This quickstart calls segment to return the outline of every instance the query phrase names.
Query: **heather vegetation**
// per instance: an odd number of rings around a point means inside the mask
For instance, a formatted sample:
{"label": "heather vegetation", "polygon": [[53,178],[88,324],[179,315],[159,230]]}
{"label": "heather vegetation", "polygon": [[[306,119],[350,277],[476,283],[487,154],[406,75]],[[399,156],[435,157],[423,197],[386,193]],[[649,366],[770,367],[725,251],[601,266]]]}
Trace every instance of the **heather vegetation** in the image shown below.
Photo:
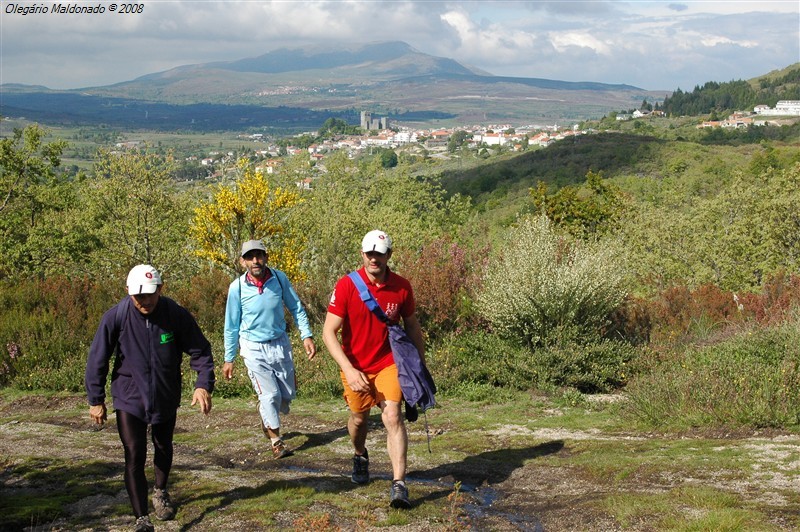
{"label": "heather vegetation", "polygon": [[[428,359],[442,395],[486,402],[529,390],[577,400],[583,394],[623,392],[628,399],[619,413],[631,423],[667,429],[694,427],[770,427],[796,431],[800,425],[800,312],[800,238],[800,147],[780,135],[762,134],[758,142],[712,143],[691,122],[666,121],[613,125],[620,130],[568,139],[547,148],[488,156],[454,145],[459,166],[399,156],[395,167],[376,156],[350,160],[344,153],[327,156],[321,173],[303,157],[287,157],[279,173],[260,173],[245,159],[213,185],[177,184],[175,159],[147,146],[118,153],[101,151],[91,171],[71,174],[59,168],[65,141],[46,142],[43,129],[32,125],[0,141],[0,387],[80,392],[87,348],[102,313],[124,295],[124,274],[136,262],[151,262],[164,272],[167,294],[187,306],[194,314],[220,354],[226,286],[236,271],[236,251],[242,239],[265,237],[273,265],[288,272],[306,305],[318,332],[334,280],[358,265],[358,243],[365,232],[377,226],[391,234],[397,244],[392,267],[410,278],[417,291],[418,313],[429,342]],[[335,398],[341,385],[334,363],[324,356],[312,363],[298,359],[304,397]],[[218,387],[219,396],[248,396],[251,386],[242,374]],[[309,189],[295,186],[309,179]]]}

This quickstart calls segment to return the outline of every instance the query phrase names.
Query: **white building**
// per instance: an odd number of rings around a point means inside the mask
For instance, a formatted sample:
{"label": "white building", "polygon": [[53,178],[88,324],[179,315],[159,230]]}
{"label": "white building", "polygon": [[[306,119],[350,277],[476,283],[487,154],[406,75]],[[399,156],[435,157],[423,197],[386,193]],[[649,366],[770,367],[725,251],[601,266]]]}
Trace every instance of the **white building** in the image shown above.
{"label": "white building", "polygon": [[392,139],[393,143],[400,144],[417,143],[417,137],[416,132],[408,131],[400,131],[395,133]]}
{"label": "white building", "polygon": [[502,133],[490,133],[478,134],[474,135],[474,140],[479,143],[484,143],[489,146],[496,145],[502,146],[509,142],[509,138],[504,135],[506,134]]}
{"label": "white building", "polygon": [[780,116],[800,116],[800,100],[783,100],[777,102],[775,108],[770,108],[764,105],[759,105],[754,108],[754,112],[759,115]]}

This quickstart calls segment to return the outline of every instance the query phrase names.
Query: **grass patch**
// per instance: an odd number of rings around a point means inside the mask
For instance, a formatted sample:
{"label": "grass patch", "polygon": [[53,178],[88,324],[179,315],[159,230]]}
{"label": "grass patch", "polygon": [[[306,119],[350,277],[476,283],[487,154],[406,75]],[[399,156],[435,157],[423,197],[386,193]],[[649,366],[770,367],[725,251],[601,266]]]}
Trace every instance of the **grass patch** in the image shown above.
{"label": "grass patch", "polygon": [[692,348],[668,354],[647,373],[635,379],[628,388],[630,400],[627,404],[627,417],[650,426],[682,431],[694,427],[797,427],[800,423],[800,359],[800,336],[796,323],[791,322],[775,328],[745,329],[717,344]]}
{"label": "grass patch", "polygon": [[690,486],[673,489],[663,493],[653,494],[631,494],[611,496],[603,500],[601,507],[615,518],[622,527],[631,528],[647,523],[660,530],[681,531],[735,531],[758,530],[762,531],[779,530],[779,528],[770,522],[762,512],[741,507],[743,502],[736,496],[713,488],[697,486]]}
{"label": "grass patch", "polygon": [[5,490],[0,500],[0,514],[3,522],[12,528],[45,524],[63,516],[65,507],[89,496],[103,495],[114,496],[119,490],[118,477],[122,468],[105,462],[86,460],[77,465],[71,461],[55,458],[28,457],[17,463],[4,463],[2,477],[20,479],[13,490]]}
{"label": "grass patch", "polygon": [[[409,488],[414,507],[406,513],[390,509],[388,503],[391,469],[385,447],[386,435],[377,412],[370,419],[369,445],[373,480],[364,487],[349,482],[351,449],[346,430],[347,413],[341,398],[325,400],[297,399],[286,419],[287,442],[298,448],[294,458],[273,460],[258,426],[252,398],[215,398],[213,411],[207,418],[189,407],[179,410],[175,465],[169,484],[178,508],[177,524],[184,529],[310,529],[329,530],[404,527],[427,530],[500,529],[511,523],[542,521],[543,528],[556,531],[603,528],[611,515],[621,526],[681,530],[768,530],[781,527],[775,511],[788,520],[796,508],[797,458],[800,454],[797,439],[722,438],[646,433],[624,428],[613,405],[594,408],[566,405],[558,393],[554,396],[517,392],[510,402],[477,402],[445,398],[428,415],[430,454],[423,420],[409,425]],[[114,427],[89,432],[82,398],[57,395],[46,397],[15,392],[0,394],[0,454],[10,456],[0,462],[0,529],[26,527],[115,529],[131,525],[130,510],[122,481],[122,454]],[[572,499],[569,523],[551,499],[554,489],[569,484]],[[94,459],[101,449],[111,450],[107,461]],[[94,497],[101,495],[100,512]]]}

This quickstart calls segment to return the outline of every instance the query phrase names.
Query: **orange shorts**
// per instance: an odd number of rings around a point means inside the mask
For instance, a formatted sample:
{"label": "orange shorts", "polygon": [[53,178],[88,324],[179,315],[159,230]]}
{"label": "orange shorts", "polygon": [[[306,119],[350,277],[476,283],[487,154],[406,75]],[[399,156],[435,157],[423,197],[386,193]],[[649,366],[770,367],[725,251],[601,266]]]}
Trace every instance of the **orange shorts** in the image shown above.
{"label": "orange shorts", "polygon": [[393,364],[381,370],[376,374],[366,374],[370,384],[370,392],[354,392],[349,386],[343,373],[339,372],[344,386],[344,397],[351,411],[359,413],[368,411],[373,407],[384,401],[388,401],[401,402],[403,397],[399,382],[397,366]]}

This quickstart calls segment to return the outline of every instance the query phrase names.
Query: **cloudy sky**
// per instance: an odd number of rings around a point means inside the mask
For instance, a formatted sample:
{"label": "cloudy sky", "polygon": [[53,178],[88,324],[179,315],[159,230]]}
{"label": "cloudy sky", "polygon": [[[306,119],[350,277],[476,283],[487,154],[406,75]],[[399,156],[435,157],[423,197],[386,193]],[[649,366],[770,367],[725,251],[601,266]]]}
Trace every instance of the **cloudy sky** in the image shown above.
{"label": "cloudy sky", "polygon": [[[134,9],[140,13],[119,13],[120,4],[107,0],[61,2],[65,6],[103,6],[105,14],[65,14],[52,12],[59,0],[3,2],[0,17],[0,83],[36,84],[58,89],[108,85],[182,65],[254,57],[276,49],[314,44],[363,43],[400,39],[423,53],[450,58],[497,75],[628,84],[651,90],[689,90],[705,82],[751,78],[800,61],[800,0],[633,1],[609,0],[451,1],[426,0],[244,1],[194,0],[141,0]],[[24,14],[24,9],[49,11]]]}

